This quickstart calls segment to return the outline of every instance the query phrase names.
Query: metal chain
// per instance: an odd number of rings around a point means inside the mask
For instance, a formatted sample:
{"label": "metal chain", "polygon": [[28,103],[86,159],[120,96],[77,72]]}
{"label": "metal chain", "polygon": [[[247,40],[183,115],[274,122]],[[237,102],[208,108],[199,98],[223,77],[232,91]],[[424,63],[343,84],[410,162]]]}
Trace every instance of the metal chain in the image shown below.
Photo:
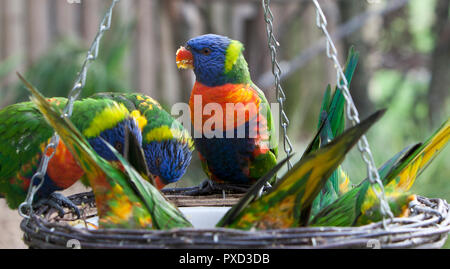
{"label": "metal chain", "polygon": [[[316,9],[316,24],[323,32],[326,38],[326,53],[328,58],[331,59],[336,70],[337,78],[337,86],[342,92],[346,102],[346,116],[352,124],[354,126],[360,122],[358,111],[354,103],[349,90],[349,86],[341,65],[338,59],[338,53],[335,45],[326,27],[327,25],[327,20],[317,0],[312,0]],[[358,149],[361,153],[362,158],[367,167],[368,179],[372,185],[372,189],[376,195],[380,202],[380,211],[383,217],[383,221],[388,216],[393,219],[393,215],[385,196],[384,188],[374,161],[366,136],[364,134],[358,142]],[[378,185],[379,190],[374,186]]]}
{"label": "metal chain", "polygon": [[[98,55],[100,42],[105,32],[110,29],[113,10],[115,6],[120,0],[112,0],[111,6],[109,8],[100,25],[99,30],[88,52],[74,85],[69,94],[67,103],[63,111],[62,117],[70,118],[72,114],[74,102],[76,101],[85,85],[88,70],[92,62],[97,59]],[[42,158],[36,173],[32,176],[25,201],[21,203],[18,210],[20,215],[24,218],[29,219],[33,212],[32,204],[36,193],[43,184],[45,175],[47,171],[48,164],[56,152],[56,149],[59,143],[59,137],[55,132],[49,143],[46,147],[43,153]],[[40,179],[39,183],[35,184],[36,179]]]}
{"label": "metal chain", "polygon": [[[287,115],[284,109],[284,103],[286,100],[286,96],[282,88],[281,83],[281,69],[276,59],[277,52],[276,48],[279,44],[275,37],[273,33],[273,14],[270,8],[270,0],[263,0],[262,4],[264,12],[264,19],[266,23],[266,28],[268,39],[268,46],[271,54],[272,70],[275,80],[276,95],[277,101],[280,106],[280,124],[282,128],[283,136],[283,142],[284,150],[287,156],[290,156],[293,152],[293,147],[287,133],[287,129],[289,125],[289,120]],[[290,160],[289,160],[287,165],[288,169],[292,168],[292,164]]]}

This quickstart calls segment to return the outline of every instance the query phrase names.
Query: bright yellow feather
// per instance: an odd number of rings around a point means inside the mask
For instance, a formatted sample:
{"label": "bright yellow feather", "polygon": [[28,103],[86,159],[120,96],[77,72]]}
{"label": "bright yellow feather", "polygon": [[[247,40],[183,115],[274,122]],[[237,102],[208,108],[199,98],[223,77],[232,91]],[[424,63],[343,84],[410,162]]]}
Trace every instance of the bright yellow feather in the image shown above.
{"label": "bright yellow feather", "polygon": [[160,141],[174,139],[178,139],[183,138],[187,141],[191,147],[192,145],[192,140],[188,138],[190,137],[186,131],[182,131],[178,129],[172,129],[168,126],[167,127],[166,125],[155,128],[147,133],[145,137],[146,141]]}
{"label": "bright yellow feather", "polygon": [[88,138],[93,137],[97,137],[102,132],[111,128],[112,128],[129,116],[129,112],[123,104],[116,104],[106,108],[95,116],[91,122],[88,128],[83,131],[83,134]]}
{"label": "bright yellow feather", "polygon": [[137,123],[139,128],[141,131],[141,133],[143,129],[147,124],[148,122],[146,118],[143,116],[139,110],[134,110],[131,112],[131,116],[135,119]]}
{"label": "bright yellow feather", "polygon": [[242,43],[238,42],[240,41],[232,40],[229,45],[226,51],[225,64],[225,72],[227,72],[231,71],[233,66],[236,62],[240,54],[243,47]]}

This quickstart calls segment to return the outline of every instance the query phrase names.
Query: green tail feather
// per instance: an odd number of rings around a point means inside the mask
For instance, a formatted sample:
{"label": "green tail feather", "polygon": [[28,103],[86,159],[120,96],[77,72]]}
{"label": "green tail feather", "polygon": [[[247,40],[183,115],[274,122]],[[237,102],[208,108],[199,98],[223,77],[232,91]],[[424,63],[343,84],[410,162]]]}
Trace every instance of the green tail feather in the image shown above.
{"label": "green tail feather", "polygon": [[[368,179],[365,179],[358,185],[331,203],[327,206],[322,208],[311,220],[310,225],[315,226],[352,226],[360,215],[361,206],[366,198],[366,193],[370,185]],[[381,178],[385,176],[406,156],[421,144],[417,144],[408,146],[395,155],[381,166],[378,170]]]}
{"label": "green tail feather", "polygon": [[416,179],[446,146],[450,138],[450,116],[440,127],[440,128],[431,135],[424,143],[419,146],[417,146],[411,150],[402,159],[389,173],[383,180],[383,184],[388,185],[395,185],[396,188],[400,188],[406,191],[410,189],[414,183]]}
{"label": "green tail feather", "polygon": [[[313,147],[309,150],[313,151],[323,146],[340,134],[342,134],[345,129],[345,99],[340,89],[336,87],[336,89],[331,97],[331,88],[329,84],[323,98],[318,123],[318,129],[326,121],[327,128],[323,128],[318,139],[313,142]],[[312,214],[313,216],[323,208],[330,204],[338,198],[344,190],[339,186],[349,185],[348,178],[340,165],[333,173],[329,179],[330,183],[326,184],[314,202],[312,210]],[[344,73],[349,86],[350,84],[358,62],[359,55],[352,46],[349,51],[349,55],[346,64]],[[306,154],[310,152],[305,152]]]}
{"label": "green tail feather", "polygon": [[[409,194],[408,191],[413,184],[415,180],[423,171],[445,147],[450,139],[450,119],[448,119],[434,134],[423,143],[418,143],[407,147],[398,153],[378,169],[380,177],[385,187],[385,194],[393,213],[395,217],[404,216],[408,211],[408,203],[415,198],[414,195]],[[328,206],[322,209],[311,221],[309,225],[318,226],[342,226],[361,225],[381,220],[382,218],[379,212],[379,202],[371,190],[369,180],[366,178],[357,186]]]}
{"label": "green tail feather", "polygon": [[245,229],[271,229],[295,227],[306,225],[309,219],[311,206],[314,200],[327,181],[331,174],[340,164],[344,159],[349,150],[354,146],[359,139],[384,113],[384,111],[378,111],[366,120],[344,132],[344,133],[323,147],[301,158],[275,185],[271,190],[255,200],[247,199],[238,203],[239,208],[233,207],[230,214],[227,214],[226,221],[220,221],[218,226],[224,226],[232,228]]}

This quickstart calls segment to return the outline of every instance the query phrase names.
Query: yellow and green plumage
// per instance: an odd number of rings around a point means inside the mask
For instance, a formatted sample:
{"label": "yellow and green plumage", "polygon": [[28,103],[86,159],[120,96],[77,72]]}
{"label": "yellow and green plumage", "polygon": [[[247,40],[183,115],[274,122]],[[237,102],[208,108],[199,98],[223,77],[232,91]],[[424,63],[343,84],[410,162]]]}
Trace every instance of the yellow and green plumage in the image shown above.
{"label": "yellow and green plumage", "polygon": [[218,224],[219,227],[225,227],[241,229],[275,229],[295,227],[307,225],[309,219],[312,203],[331,175],[344,159],[346,154],[369,128],[375,122],[380,118],[384,111],[379,111],[358,125],[348,130],[323,147],[301,158],[274,186],[269,192],[254,200],[254,194],[250,190],[245,197],[226,214]]}
{"label": "yellow and green plumage", "polygon": [[[409,191],[415,180],[437,155],[444,149],[450,138],[450,117],[433,135],[422,144],[418,144],[406,148],[397,154],[379,169],[380,177],[383,183],[387,200],[391,208],[392,213],[397,217],[405,216],[409,214],[408,206],[409,202],[415,199],[415,195],[411,194]],[[323,209],[311,220],[310,225],[317,226],[357,226],[379,221],[382,219],[379,209],[379,201],[374,194],[368,179],[365,179],[357,186]]]}
{"label": "yellow and green plumage", "polygon": [[42,113],[47,121],[55,130],[64,142],[86,174],[94,193],[99,217],[99,224],[101,228],[155,229],[168,229],[180,227],[190,227],[191,225],[185,218],[180,211],[167,201],[158,190],[147,181],[110,145],[104,142],[116,156],[124,168],[123,172],[103,159],[94,151],[85,138],[67,118],[61,118],[60,114],[56,112],[40,93],[29,83],[23,80],[32,94],[32,100]]}
{"label": "yellow and green plumage", "polygon": [[[193,143],[187,131],[154,100],[147,96],[136,94],[100,93],[94,96],[75,102],[71,119],[75,126],[86,136],[96,152],[110,162],[118,159],[99,140],[99,136],[114,146],[122,153],[124,125],[133,125],[136,132],[142,130],[144,152],[150,171],[156,178],[157,184],[160,189],[166,184],[174,182],[180,179],[186,170],[190,162],[193,148]],[[53,133],[52,129],[32,102],[24,102],[8,106],[0,111],[0,195],[4,196],[11,208],[16,208],[24,201],[31,178],[35,173],[40,162],[42,153]],[[87,180],[83,177],[84,173],[66,148],[63,142],[61,142],[49,164],[43,185],[37,194],[37,199],[47,199],[58,191],[68,188],[81,178],[84,184],[88,185]],[[57,97],[47,99],[56,109],[63,109],[67,102],[66,98]],[[137,123],[139,128],[135,128]]]}
{"label": "yellow and green plumage", "polygon": [[[23,102],[8,106],[0,111],[0,194],[4,195],[10,208],[17,208],[20,203],[24,201],[31,179],[38,167],[45,147],[48,143],[53,133],[52,128],[47,124],[35,105],[30,102]],[[130,126],[135,123],[128,118],[129,113],[125,107],[110,100],[97,100],[89,98],[80,101],[76,101],[74,105],[72,119],[74,123],[93,146],[98,153],[109,161],[117,160],[108,149],[97,143],[99,138],[102,137],[114,145],[123,143],[123,131],[125,124]],[[84,172],[77,164],[63,142],[60,143],[53,158],[50,160],[43,184],[36,195],[38,199],[47,199],[57,191],[68,188],[83,176]],[[67,104],[67,98],[50,98],[49,101],[55,109],[61,109]]]}
{"label": "yellow and green plumage", "polygon": [[116,93],[108,92],[94,95],[92,98],[101,99],[110,99],[124,105],[136,120],[142,132],[142,145],[149,170],[152,175],[156,177],[156,182],[159,188],[161,188],[168,184],[178,181],[184,174],[191,161],[192,152],[194,148],[192,139],[188,131],[174,118],[166,111],[161,106],[157,101],[148,96],[137,93]]}

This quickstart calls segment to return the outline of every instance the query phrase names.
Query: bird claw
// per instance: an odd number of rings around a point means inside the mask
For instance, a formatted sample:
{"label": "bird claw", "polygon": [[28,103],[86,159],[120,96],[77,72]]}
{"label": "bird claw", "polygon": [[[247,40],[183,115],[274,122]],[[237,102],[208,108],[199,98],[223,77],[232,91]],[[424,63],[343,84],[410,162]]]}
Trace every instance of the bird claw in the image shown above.
{"label": "bird claw", "polygon": [[[168,188],[160,190],[165,194],[178,194],[190,196],[197,196],[215,194],[234,193],[246,193],[252,185],[240,184],[235,184],[217,183],[208,179],[206,179],[197,186],[181,188]],[[265,192],[271,188],[271,186],[268,182],[261,190],[261,192]]]}
{"label": "bird claw", "polygon": [[59,218],[60,217],[64,217],[65,213],[63,206],[64,207],[66,207],[72,210],[77,217],[78,218],[80,218],[81,214],[79,208],[69,199],[63,195],[59,193],[52,193],[48,198],[44,198],[39,200],[36,205],[37,206],[47,205],[51,208],[53,208],[58,211]]}
{"label": "bird claw", "polygon": [[263,194],[264,193],[271,189],[272,187],[272,185],[268,182],[266,182],[264,186],[259,190],[257,196],[258,198],[262,196]]}

